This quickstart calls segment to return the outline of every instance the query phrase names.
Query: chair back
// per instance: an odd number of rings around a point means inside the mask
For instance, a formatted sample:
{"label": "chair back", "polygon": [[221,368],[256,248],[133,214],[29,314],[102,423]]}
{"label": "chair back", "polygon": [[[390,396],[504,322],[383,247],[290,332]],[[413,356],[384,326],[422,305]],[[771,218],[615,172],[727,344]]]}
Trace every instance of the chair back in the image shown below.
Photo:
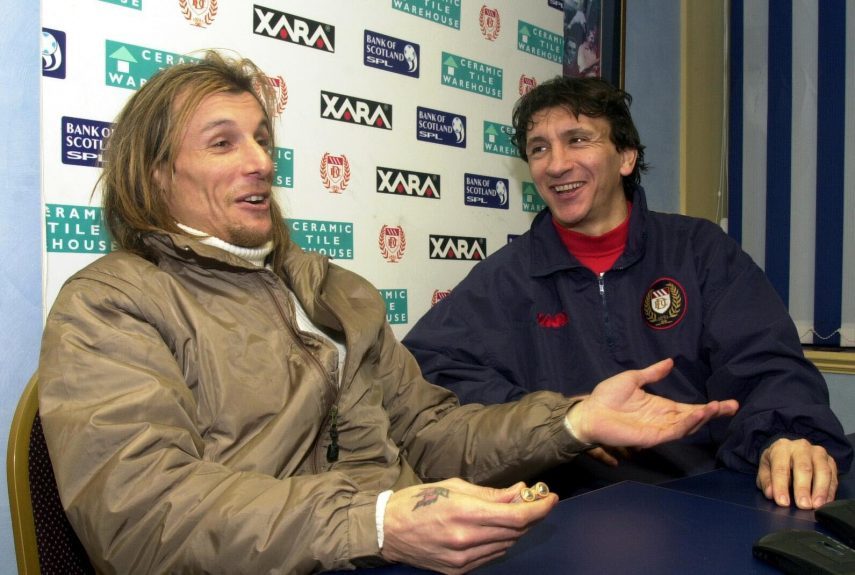
{"label": "chair back", "polygon": [[95,573],[86,553],[68,521],[61,503],[38,412],[38,390],[37,375],[33,375],[24,390],[13,417],[7,452],[7,476],[14,541],[19,575],[85,574]]}

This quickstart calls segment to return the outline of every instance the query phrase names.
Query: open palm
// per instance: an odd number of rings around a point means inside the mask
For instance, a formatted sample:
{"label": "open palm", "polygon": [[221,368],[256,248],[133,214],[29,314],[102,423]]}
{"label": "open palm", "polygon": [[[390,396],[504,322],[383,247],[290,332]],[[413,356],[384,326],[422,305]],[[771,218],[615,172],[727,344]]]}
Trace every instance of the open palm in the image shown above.
{"label": "open palm", "polygon": [[667,359],[642,369],[626,371],[605,380],[596,386],[589,396],[572,408],[569,417],[573,428],[580,440],[614,446],[648,447],[683,437],[692,433],[714,417],[734,415],[739,406],[735,400],[713,401],[703,404],[685,404],[647,393],[642,387],[663,379],[673,367],[673,360]]}

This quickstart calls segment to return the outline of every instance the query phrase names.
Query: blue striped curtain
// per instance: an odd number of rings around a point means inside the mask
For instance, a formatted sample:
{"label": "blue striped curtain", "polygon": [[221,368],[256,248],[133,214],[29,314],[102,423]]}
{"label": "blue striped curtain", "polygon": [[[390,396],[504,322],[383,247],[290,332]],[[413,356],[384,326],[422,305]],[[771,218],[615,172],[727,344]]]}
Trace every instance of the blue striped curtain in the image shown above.
{"label": "blue striped curtain", "polygon": [[729,35],[730,45],[729,165],[728,231],[764,269],[788,307],[805,344],[855,347],[855,0],[731,0]]}

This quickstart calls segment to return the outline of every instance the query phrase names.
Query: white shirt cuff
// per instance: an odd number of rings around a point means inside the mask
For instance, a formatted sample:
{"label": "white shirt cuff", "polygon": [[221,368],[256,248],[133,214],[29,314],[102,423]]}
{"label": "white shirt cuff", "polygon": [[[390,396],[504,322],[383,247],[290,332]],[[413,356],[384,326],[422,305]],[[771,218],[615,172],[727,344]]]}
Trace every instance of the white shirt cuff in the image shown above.
{"label": "white shirt cuff", "polygon": [[377,536],[378,546],[382,551],[384,540],[384,524],[385,510],[389,499],[393,493],[392,489],[381,492],[378,496],[375,511],[376,530]]}

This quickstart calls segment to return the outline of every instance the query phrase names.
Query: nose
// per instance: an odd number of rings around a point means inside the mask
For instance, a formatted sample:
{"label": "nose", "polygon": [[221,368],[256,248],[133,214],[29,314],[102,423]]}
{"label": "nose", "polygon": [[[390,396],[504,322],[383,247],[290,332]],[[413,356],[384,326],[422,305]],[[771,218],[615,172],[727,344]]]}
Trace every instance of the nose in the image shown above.
{"label": "nose", "polygon": [[247,171],[250,173],[257,174],[263,178],[267,178],[273,170],[273,162],[270,152],[271,148],[260,143],[250,138],[245,159]]}
{"label": "nose", "polygon": [[573,165],[573,160],[572,153],[564,148],[563,146],[555,146],[551,149],[546,168],[548,175],[556,177],[571,169]]}

